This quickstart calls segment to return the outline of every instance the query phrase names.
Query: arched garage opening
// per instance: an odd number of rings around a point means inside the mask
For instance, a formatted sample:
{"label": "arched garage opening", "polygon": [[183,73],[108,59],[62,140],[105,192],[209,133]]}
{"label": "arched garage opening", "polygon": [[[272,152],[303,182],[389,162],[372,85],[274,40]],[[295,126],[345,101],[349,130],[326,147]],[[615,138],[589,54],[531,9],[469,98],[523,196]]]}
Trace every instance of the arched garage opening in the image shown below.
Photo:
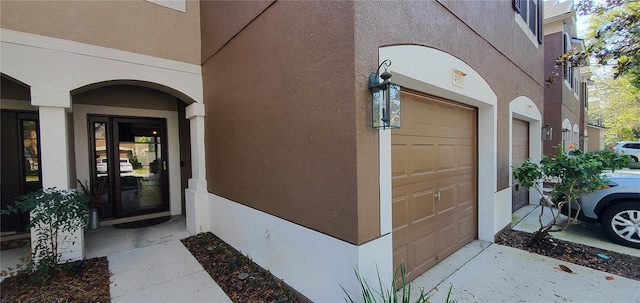
{"label": "arched garage opening", "polygon": [[[498,226],[505,226],[510,220],[510,212],[501,210],[506,207],[496,202],[496,109],[497,97],[482,76],[464,62],[449,54],[433,48],[414,45],[399,45],[379,48],[379,62],[388,59],[392,62],[389,70],[393,75],[393,81],[412,93],[403,94],[403,128],[397,131],[382,130],[380,134],[381,234],[393,233],[394,266],[403,263],[413,270],[411,278],[415,277],[474,238],[492,241]],[[411,222],[424,222],[435,214],[428,209],[438,209],[447,199],[457,206],[451,212],[451,224],[436,226],[417,224]],[[455,71],[465,74],[464,86],[454,86],[451,80]],[[416,206],[432,203],[434,207],[425,207],[423,213],[425,220],[415,217]],[[409,110],[410,121],[404,120]],[[416,187],[405,192],[407,186]],[[449,177],[447,170],[454,174]]]}

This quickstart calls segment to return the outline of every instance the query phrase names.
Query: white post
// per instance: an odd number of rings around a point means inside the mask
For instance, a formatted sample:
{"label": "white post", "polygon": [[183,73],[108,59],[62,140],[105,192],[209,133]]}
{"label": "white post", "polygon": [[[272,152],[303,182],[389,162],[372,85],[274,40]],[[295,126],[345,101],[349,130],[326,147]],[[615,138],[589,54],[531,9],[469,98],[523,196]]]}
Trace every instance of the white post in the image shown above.
{"label": "white post", "polygon": [[[61,190],[69,190],[69,155],[68,142],[67,111],[71,106],[71,96],[68,90],[37,87],[31,87],[31,104],[39,107],[40,153],[41,161],[42,185],[44,189],[54,187]],[[84,235],[83,230],[84,226],[80,226],[76,231],[69,233],[58,233],[58,251],[61,262],[79,260],[84,259]],[[31,229],[32,248],[40,233],[38,228]]]}
{"label": "white post", "polygon": [[188,180],[188,187],[185,191],[185,197],[186,219],[187,231],[193,234],[210,231],[210,222],[206,173],[205,158],[204,119],[205,113],[204,104],[200,103],[196,103],[189,105],[186,109],[186,118],[190,120],[190,132],[192,167],[192,178]]}

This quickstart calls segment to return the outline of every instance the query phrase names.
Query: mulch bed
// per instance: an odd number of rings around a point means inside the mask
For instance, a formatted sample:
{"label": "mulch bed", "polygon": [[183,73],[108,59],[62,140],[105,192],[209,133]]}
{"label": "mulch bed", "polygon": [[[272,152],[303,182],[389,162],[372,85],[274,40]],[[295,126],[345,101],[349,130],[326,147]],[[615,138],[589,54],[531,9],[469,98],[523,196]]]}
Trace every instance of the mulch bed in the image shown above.
{"label": "mulch bed", "polygon": [[[558,239],[548,238],[533,245],[530,242],[532,234],[526,232],[511,230],[507,230],[500,234],[496,240],[497,244],[508,246],[561,260],[617,275],[631,279],[640,281],[640,258],[633,256],[593,247],[570,242]],[[597,255],[602,254],[610,258],[607,260]]]}
{"label": "mulch bed", "polygon": [[29,275],[20,275],[7,278],[0,283],[1,292],[1,302],[49,302],[53,303],[64,302],[110,302],[110,274],[108,270],[108,262],[106,257],[99,257],[79,262],[70,263],[65,266],[60,266],[59,270],[55,271],[50,279],[41,284],[29,281]]}
{"label": "mulch bed", "polygon": [[229,297],[235,302],[300,302],[294,292],[286,286],[282,280],[278,280],[268,271],[259,266],[211,233],[203,233],[181,240],[185,246]]}

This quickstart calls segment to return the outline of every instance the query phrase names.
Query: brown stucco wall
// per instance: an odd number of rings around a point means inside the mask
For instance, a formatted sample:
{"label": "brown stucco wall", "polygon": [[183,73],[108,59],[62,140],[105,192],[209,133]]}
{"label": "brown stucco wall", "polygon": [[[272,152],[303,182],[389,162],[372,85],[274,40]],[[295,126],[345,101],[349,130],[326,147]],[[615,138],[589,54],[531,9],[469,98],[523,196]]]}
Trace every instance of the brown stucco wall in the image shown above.
{"label": "brown stucco wall", "polygon": [[224,11],[229,4],[208,3],[202,6],[203,32],[203,72],[206,109],[207,178],[210,192],[355,244],[361,244],[380,236],[378,131],[371,129],[370,96],[367,86],[367,76],[377,67],[379,46],[414,43],[442,50],[464,61],[481,74],[498,97],[498,191],[509,186],[509,102],[519,96],[528,96],[542,109],[543,88],[542,52],[523,33],[516,23],[510,2],[448,3],[446,7],[437,2],[294,2],[278,1],[274,3],[257,3],[239,15],[227,29],[209,29],[204,20],[214,15],[230,15]]}
{"label": "brown stucco wall", "polygon": [[140,0],[116,1],[13,1],[3,0],[0,4],[0,27],[64,39],[133,52],[195,64],[200,64],[200,26],[199,1],[187,1],[187,9],[186,13],[167,8],[156,4]]}
{"label": "brown stucco wall", "polygon": [[[432,1],[416,2],[356,2],[356,65],[357,119],[362,119],[355,125],[365,133],[366,104],[369,97],[366,87],[366,75],[376,68],[378,48],[387,45],[412,44],[427,46],[444,51],[466,62],[484,78],[497,96],[498,103],[497,140],[497,180],[498,190],[506,188],[510,185],[509,174],[509,103],[518,96],[528,96],[539,108],[543,108],[543,67],[538,63],[543,61],[543,48],[537,48],[524,34],[514,19],[514,13],[510,1],[452,1],[440,3]],[[374,138],[366,136],[358,136],[358,147],[368,148],[376,144]],[[359,167],[366,168],[365,163],[359,163]]]}
{"label": "brown stucco wall", "polygon": [[200,5],[201,7],[201,24],[202,46],[201,44],[202,62],[204,63],[246,26],[250,23],[270,5],[275,1],[273,0],[258,0],[254,1],[202,1]]}
{"label": "brown stucco wall", "polygon": [[[280,1],[271,5],[249,22],[245,18],[258,12],[259,8],[245,16],[232,27],[242,29],[228,42],[216,52],[216,46],[225,40],[202,34],[208,57],[203,64],[204,98],[207,112],[205,117],[208,191],[215,194],[352,243],[362,242],[358,232],[358,191],[357,160],[354,83],[353,2],[314,2]],[[230,7],[229,3],[218,5],[212,2],[202,6],[202,16],[214,15],[210,10],[221,10],[215,14],[227,16],[238,9],[224,10]]]}

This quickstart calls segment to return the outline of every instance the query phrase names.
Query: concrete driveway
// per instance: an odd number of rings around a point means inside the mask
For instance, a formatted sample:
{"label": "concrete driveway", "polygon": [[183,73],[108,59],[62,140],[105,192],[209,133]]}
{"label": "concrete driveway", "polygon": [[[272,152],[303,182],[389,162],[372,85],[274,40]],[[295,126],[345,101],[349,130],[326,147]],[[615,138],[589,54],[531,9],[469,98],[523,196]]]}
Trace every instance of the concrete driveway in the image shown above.
{"label": "concrete driveway", "polygon": [[[619,276],[513,248],[477,240],[467,245],[416,279],[411,283],[413,298],[416,298],[421,288],[431,296],[431,302],[445,302],[451,286],[451,298],[462,302],[640,302],[640,282]],[[636,256],[640,256],[639,250],[610,243],[602,236],[598,226],[581,226],[577,225],[562,233],[554,233],[554,237]],[[529,206],[514,214],[514,229],[529,231],[537,230],[539,209],[534,206]],[[568,273],[560,269],[561,264],[571,269],[572,273]]]}

